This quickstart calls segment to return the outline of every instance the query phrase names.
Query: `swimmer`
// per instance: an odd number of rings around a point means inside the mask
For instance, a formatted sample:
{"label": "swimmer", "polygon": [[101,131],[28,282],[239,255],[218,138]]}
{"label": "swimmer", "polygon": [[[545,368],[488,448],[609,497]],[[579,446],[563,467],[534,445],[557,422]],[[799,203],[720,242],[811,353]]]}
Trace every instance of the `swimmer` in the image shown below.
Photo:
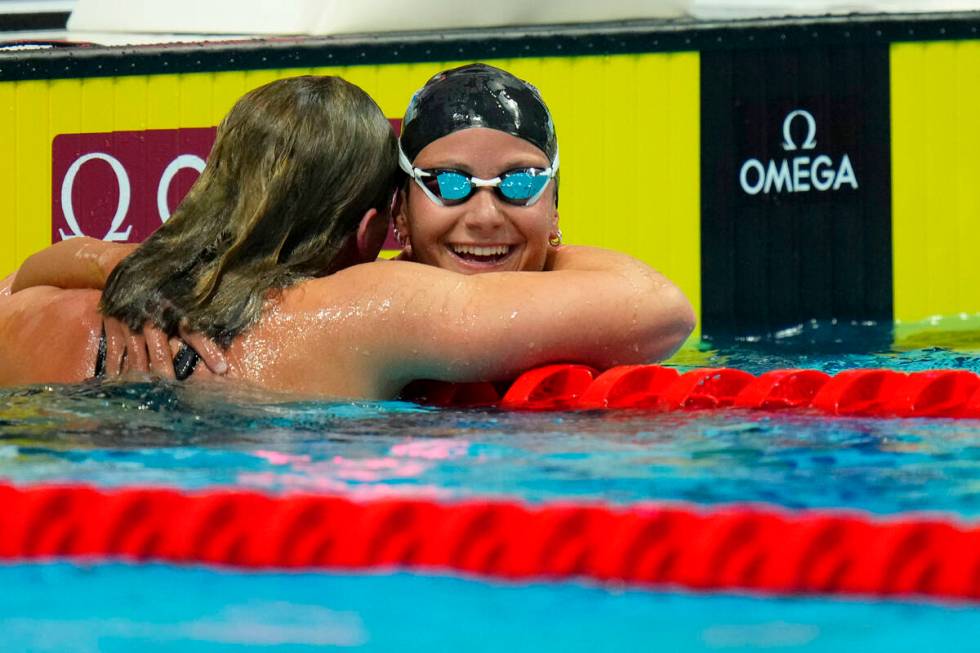
{"label": "swimmer", "polygon": [[402,258],[466,274],[500,271],[538,271],[555,269],[559,251],[568,256],[574,248],[560,248],[562,235],[558,225],[558,178],[560,162],[556,132],[550,113],[536,88],[505,71],[483,64],[473,64],[438,73],[414,95],[403,118],[398,161],[408,180],[401,191],[395,219],[396,234],[403,248]]}
{"label": "swimmer", "polygon": [[[583,250],[575,270],[552,265],[552,274],[507,270],[497,274],[469,275],[407,261],[364,263],[377,255],[386,226],[388,203],[363,199],[371,185],[389,192],[395,184],[382,180],[394,170],[398,147],[388,131],[389,143],[373,143],[361,133],[369,122],[388,125],[375,105],[371,119],[343,130],[335,127],[317,155],[327,161],[342,152],[373,173],[374,180],[326,181],[321,167],[288,155],[291,148],[310,139],[288,134],[255,140],[272,123],[338,123],[332,103],[292,98],[304,111],[286,112],[287,100],[277,97],[275,116],[265,115],[230,128],[232,115],[249,116],[258,89],[238,103],[221,127],[207,169],[173,218],[110,275],[102,308],[137,331],[147,320],[163,328],[172,339],[149,347],[155,373],[172,376],[171,354],[180,348],[179,333],[196,330],[228,346],[226,378],[266,388],[319,396],[389,398],[414,378],[466,381],[504,378],[532,366],[560,360],[576,360],[601,367],[660,359],[675,350],[689,333],[693,320],[682,294],[646,265],[616,253]],[[0,381],[5,384],[81,380],[94,374],[100,327],[91,291],[30,288],[0,300]],[[55,249],[79,262],[68,275],[50,275],[65,286],[100,285],[113,262],[90,243],[68,241],[39,254],[18,273],[13,287],[35,285]],[[257,183],[255,196],[238,192],[239,183],[219,173],[229,165],[241,165],[241,178],[286,175],[294,179],[294,194],[276,193],[274,183]],[[460,247],[458,254],[523,261],[515,270],[537,269],[540,252],[516,242],[496,243],[506,257]],[[31,364],[42,344],[54,354],[49,365]],[[237,153],[253,140],[268,148],[264,156]],[[198,226],[189,216],[209,213],[221,216]],[[302,266],[288,267],[290,253],[306,252]],[[302,220],[307,207],[323,207],[317,220]],[[369,157],[362,150],[385,152],[391,167],[386,170],[381,156]],[[209,368],[199,365],[195,377],[209,378]],[[264,86],[283,90],[291,79]],[[350,200],[355,188],[361,203]],[[253,212],[236,211],[247,203]],[[339,168],[354,169],[347,160]]]}

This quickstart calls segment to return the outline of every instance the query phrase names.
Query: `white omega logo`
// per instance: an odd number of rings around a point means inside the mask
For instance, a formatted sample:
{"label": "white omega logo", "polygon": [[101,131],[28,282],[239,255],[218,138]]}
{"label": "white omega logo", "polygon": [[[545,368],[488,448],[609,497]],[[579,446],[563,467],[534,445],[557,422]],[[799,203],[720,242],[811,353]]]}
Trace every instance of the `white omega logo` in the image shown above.
{"label": "white omega logo", "polygon": [[802,149],[807,150],[813,150],[816,146],[816,121],[811,113],[803,109],[798,109],[789,113],[784,120],[783,125],[783,132],[784,140],[782,146],[785,151],[794,151],[798,149],[792,138],[791,131],[791,127],[795,118],[802,117],[806,123],[807,127],[807,135],[805,140],[802,145]]}
{"label": "white omega logo", "polygon": [[175,158],[166,168],[162,174],[157,191],[157,203],[158,213],[162,222],[166,222],[170,216],[171,212],[167,204],[167,197],[169,189],[174,177],[181,169],[190,168],[195,170],[200,174],[205,169],[205,161],[196,155],[188,154],[184,154]]}
{"label": "white omega logo", "polygon": [[126,241],[129,237],[132,227],[127,227],[124,232],[119,231],[124,221],[129,208],[131,193],[129,178],[124,167],[118,159],[106,153],[98,152],[93,152],[80,157],[71,165],[67,171],[61,187],[61,205],[63,214],[70,231],[66,233],[63,229],[59,229],[60,236],[64,240],[71,238],[85,236],[81,229],[74,212],[72,202],[72,194],[75,178],[82,166],[89,161],[99,159],[108,163],[116,177],[119,190],[118,203],[107,234],[102,239],[108,241]]}
{"label": "white omega logo", "polygon": [[[101,238],[106,241],[128,241],[132,232],[132,225],[124,228],[132,199],[132,186],[131,181],[123,163],[113,155],[103,152],[90,152],[79,157],[70,166],[66,172],[61,185],[61,208],[68,230],[59,228],[58,232],[62,240],[90,235],[82,230],[74,210],[72,196],[76,178],[83,165],[94,160],[101,160],[108,163],[116,178],[119,193],[118,202],[107,233]],[[177,173],[184,169],[193,169],[200,174],[205,168],[205,161],[199,156],[192,154],[181,154],[172,160],[163,171],[157,185],[156,194],[157,211],[162,223],[167,221],[172,213],[167,202],[168,192]]]}
{"label": "white omega logo", "polygon": [[[762,161],[756,158],[749,158],[742,165],[739,174],[739,180],[742,190],[749,195],[789,192],[789,193],[835,191],[846,185],[856,190],[859,186],[854,169],[848,154],[843,154],[838,163],[828,154],[809,155],[802,153],[789,159]],[[810,112],[804,109],[796,109],[789,112],[782,123],[783,139],[782,147],[786,152],[807,151],[816,149],[816,120]],[[803,120],[807,128],[806,137],[798,147],[791,134],[791,127],[798,118]]]}

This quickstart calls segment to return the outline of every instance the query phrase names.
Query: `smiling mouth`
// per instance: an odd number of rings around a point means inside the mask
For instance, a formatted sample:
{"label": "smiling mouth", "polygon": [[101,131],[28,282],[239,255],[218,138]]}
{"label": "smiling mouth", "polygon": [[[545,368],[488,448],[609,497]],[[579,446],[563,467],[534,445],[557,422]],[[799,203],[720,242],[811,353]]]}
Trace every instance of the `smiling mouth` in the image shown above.
{"label": "smiling mouth", "polygon": [[499,245],[483,246],[452,244],[447,247],[456,257],[469,263],[486,264],[496,264],[501,262],[511,255],[515,247],[510,245]]}

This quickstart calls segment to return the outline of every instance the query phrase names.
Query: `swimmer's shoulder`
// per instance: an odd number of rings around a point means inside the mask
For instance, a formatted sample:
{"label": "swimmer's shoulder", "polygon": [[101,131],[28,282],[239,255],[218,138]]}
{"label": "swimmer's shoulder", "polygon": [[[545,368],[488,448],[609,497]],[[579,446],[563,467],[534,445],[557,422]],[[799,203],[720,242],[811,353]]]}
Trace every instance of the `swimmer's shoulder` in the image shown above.
{"label": "swimmer's shoulder", "polygon": [[351,266],[327,276],[304,281],[286,290],[282,297],[282,306],[293,309],[310,308],[375,300],[394,301],[404,296],[409,299],[414,295],[448,279],[450,275],[459,276],[441,269],[409,261],[393,260],[380,260]]}
{"label": "swimmer's shoulder", "polygon": [[101,318],[98,312],[99,290],[65,290],[48,286],[37,286],[0,298],[0,342],[2,346],[0,384],[48,382],[78,382],[90,377],[94,368],[95,351],[101,326]]}
{"label": "swimmer's shoulder", "polygon": [[386,261],[358,265],[321,278],[306,280],[292,286],[267,301],[262,320],[234,342],[228,353],[231,372],[243,380],[271,389],[317,395],[389,398],[408,381],[390,371],[401,345],[393,335],[402,333],[410,311],[402,310],[407,304],[405,286],[420,287],[421,283],[405,283],[415,273],[427,275],[420,265]]}

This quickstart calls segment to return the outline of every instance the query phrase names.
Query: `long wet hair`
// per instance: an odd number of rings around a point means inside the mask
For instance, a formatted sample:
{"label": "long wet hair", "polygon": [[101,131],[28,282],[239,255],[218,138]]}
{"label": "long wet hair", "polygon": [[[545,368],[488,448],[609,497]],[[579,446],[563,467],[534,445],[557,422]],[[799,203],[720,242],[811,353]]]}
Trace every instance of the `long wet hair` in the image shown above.
{"label": "long wet hair", "polygon": [[101,311],[138,331],[148,320],[174,336],[181,320],[224,346],[259,319],[264,302],[272,292],[304,279],[331,273],[336,256],[369,208],[387,214],[397,176],[397,144],[388,120],[373,100],[361,89],[337,77],[303,76],[275,81],[249,92],[237,102],[219,126],[206,167],[172,217],[110,274],[102,298]]}

